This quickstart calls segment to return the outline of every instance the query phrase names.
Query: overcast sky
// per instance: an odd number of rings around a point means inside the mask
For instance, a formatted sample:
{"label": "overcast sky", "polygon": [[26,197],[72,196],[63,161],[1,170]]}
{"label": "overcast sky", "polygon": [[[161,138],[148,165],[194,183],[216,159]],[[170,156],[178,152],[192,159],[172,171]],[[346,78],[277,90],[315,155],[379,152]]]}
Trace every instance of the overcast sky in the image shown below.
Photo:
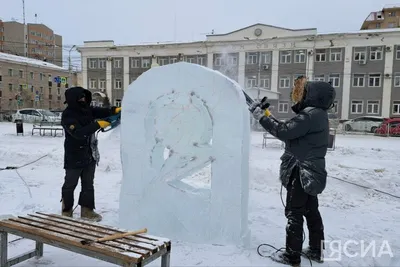
{"label": "overcast sky", "polygon": [[[385,4],[395,4],[397,1],[385,0],[202,0],[198,1],[188,0],[147,0],[143,1],[133,0],[25,0],[26,22],[36,23],[35,14],[37,14],[37,22],[45,24],[63,37],[63,42],[67,50],[72,45],[82,45],[85,40],[114,40],[116,44],[137,44],[146,42],[183,41],[201,40],[214,29],[215,33],[224,33],[256,23],[262,23],[289,28],[317,28],[318,32],[345,31],[359,30],[362,23],[370,12],[381,10]],[[0,0],[0,18],[5,21],[13,19],[23,22],[22,0]],[[79,60],[79,54],[73,53],[74,61]]]}

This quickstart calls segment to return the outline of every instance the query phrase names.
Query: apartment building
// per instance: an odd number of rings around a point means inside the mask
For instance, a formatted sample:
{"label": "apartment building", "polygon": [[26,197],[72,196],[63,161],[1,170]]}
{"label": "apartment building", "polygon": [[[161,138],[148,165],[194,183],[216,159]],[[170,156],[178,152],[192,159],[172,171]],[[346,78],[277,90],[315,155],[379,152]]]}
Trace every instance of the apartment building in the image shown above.
{"label": "apartment building", "polygon": [[397,5],[385,5],[381,11],[379,11],[371,12],[368,16],[363,23],[360,30],[377,29],[396,28],[400,27],[400,4]]}
{"label": "apartment building", "polygon": [[4,22],[0,21],[0,52],[8,53],[40,60],[45,61],[60,66],[63,64],[63,53],[62,36],[55,34],[52,29],[43,24],[35,24],[31,23],[25,24],[14,21],[10,21]]}
{"label": "apartment building", "polygon": [[65,99],[64,94],[69,85],[77,83],[75,74],[70,74],[68,70],[56,65],[38,60],[13,55],[4,53],[0,53],[0,112],[12,112],[18,109],[24,108],[59,109],[64,109],[63,103]]}
{"label": "apartment building", "polygon": [[272,112],[279,118],[292,118],[290,94],[294,79],[301,75],[305,75],[311,80],[330,81],[337,91],[335,108],[330,111],[342,119],[349,119],[364,115],[385,116],[385,117],[400,116],[400,29],[367,30],[345,33],[318,34],[316,29],[288,29],[262,24],[256,24],[230,33],[208,35],[206,41],[198,42],[145,45],[115,46],[113,41],[89,41],[77,49],[82,55],[82,85],[98,95],[107,95],[112,104],[120,105],[124,91],[130,83],[151,67],[152,62],[162,65],[183,61],[202,65],[220,71],[239,83],[254,99],[266,96],[270,99]]}

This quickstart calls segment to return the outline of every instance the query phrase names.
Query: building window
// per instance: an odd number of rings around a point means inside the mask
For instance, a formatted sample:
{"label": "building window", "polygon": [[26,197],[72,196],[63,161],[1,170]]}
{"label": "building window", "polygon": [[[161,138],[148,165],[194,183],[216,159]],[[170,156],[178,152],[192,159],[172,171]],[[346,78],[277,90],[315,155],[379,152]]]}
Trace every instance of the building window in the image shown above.
{"label": "building window", "polygon": [[393,115],[400,115],[400,101],[393,101],[393,109],[392,111]]}
{"label": "building window", "polygon": [[115,79],[115,89],[122,89],[122,80],[120,79]]}
{"label": "building window", "polygon": [[388,23],[388,28],[395,28],[395,23]]}
{"label": "building window", "polygon": [[12,91],[13,89],[13,84],[9,83],[8,86],[9,91]]}
{"label": "building window", "polygon": [[260,81],[260,87],[263,88],[270,88],[270,79],[268,78],[261,78]]}
{"label": "building window", "polygon": [[246,64],[252,65],[253,64],[257,64],[258,53],[248,53],[247,56],[246,60]]}
{"label": "building window", "polygon": [[24,71],[23,70],[19,70],[19,78],[24,78]]}
{"label": "building window", "polygon": [[381,23],[376,23],[376,29],[380,29],[381,27]]}
{"label": "building window", "polygon": [[316,62],[325,62],[326,60],[326,50],[324,49],[316,49],[316,56],[315,58]]}
{"label": "building window", "polygon": [[34,77],[34,72],[30,72],[30,79],[32,79],[33,81]]}
{"label": "building window", "polygon": [[122,68],[122,60],[120,59],[113,59],[114,65],[113,63],[114,67],[115,68]]}
{"label": "building window", "polygon": [[381,85],[381,74],[369,74],[369,87],[380,87]]}
{"label": "building window", "polygon": [[279,87],[282,88],[290,88],[290,77],[288,76],[281,76],[279,79]]}
{"label": "building window", "polygon": [[99,84],[99,89],[105,89],[106,87],[106,80],[102,79],[100,79]]}
{"label": "building window", "polygon": [[254,78],[247,78],[246,83],[246,88],[252,88],[257,87],[257,80]]}
{"label": "building window", "polygon": [[230,56],[226,59],[228,59],[228,65],[232,66],[236,66],[238,61],[238,58],[235,56]]}
{"label": "building window", "polygon": [[305,63],[305,58],[306,58],[305,54],[306,54],[304,50],[296,50],[295,52],[295,56],[294,63]]}
{"label": "building window", "polygon": [[287,64],[291,63],[291,59],[292,51],[281,51],[280,62],[282,64]]}
{"label": "building window", "polygon": [[353,77],[353,87],[364,87],[365,85],[365,74],[354,74]]}
{"label": "building window", "polygon": [[380,102],[377,100],[369,100],[371,101],[367,101],[367,114],[379,114],[379,108]]}
{"label": "building window", "polygon": [[363,112],[363,101],[359,100],[355,100],[351,101],[351,113],[354,114],[362,114]]}
{"label": "building window", "polygon": [[330,50],[330,61],[341,61],[342,57],[342,49],[340,48],[333,48],[331,49]]}
{"label": "building window", "polygon": [[378,47],[371,47],[370,50],[370,60],[382,60],[382,47],[380,46]]}
{"label": "building window", "polygon": [[40,73],[39,76],[40,81],[43,81],[44,76],[43,73]]}
{"label": "building window", "polygon": [[365,61],[366,59],[366,47],[358,47],[354,48],[354,61]]}
{"label": "building window", "polygon": [[321,75],[315,75],[314,77],[314,81],[325,81],[325,75],[323,74],[319,74]]}
{"label": "building window", "polygon": [[223,56],[216,56],[214,63],[215,66],[220,66],[224,65],[224,61],[222,57]]}
{"label": "building window", "polygon": [[143,58],[142,61],[142,68],[150,68],[151,64],[150,59],[147,58]]}
{"label": "building window", "polygon": [[158,64],[161,66],[169,64],[168,63],[168,59],[164,58],[158,58]]}
{"label": "building window", "polygon": [[92,89],[97,89],[97,83],[96,79],[90,79],[89,82],[89,88]]}
{"label": "building window", "polygon": [[400,60],[400,45],[396,45],[396,60]]}
{"label": "building window", "polygon": [[173,57],[174,58],[170,58],[169,61],[170,64],[173,64],[177,62],[177,58]]}
{"label": "building window", "polygon": [[398,73],[396,73],[394,79],[394,87],[400,87],[400,74]]}
{"label": "building window", "polygon": [[204,57],[197,57],[197,64],[201,65],[205,65],[204,62],[204,60],[205,62]]}
{"label": "building window", "polygon": [[115,102],[115,106],[117,107],[121,107],[121,101],[122,103],[121,99],[116,99]]}
{"label": "building window", "polygon": [[11,77],[13,76],[13,69],[8,69],[8,76]]}
{"label": "building window", "polygon": [[269,52],[261,52],[260,54],[261,60],[261,64],[270,64],[271,62],[271,53]]}
{"label": "building window", "polygon": [[96,69],[97,63],[97,59],[89,59],[89,68],[92,69]]}
{"label": "building window", "polygon": [[333,87],[339,87],[340,85],[340,74],[330,74],[329,77],[329,81]]}
{"label": "building window", "polygon": [[140,61],[141,60],[132,58],[131,61],[131,68],[139,68],[140,66]]}
{"label": "building window", "polygon": [[190,63],[194,64],[195,62],[195,58],[191,57],[187,57],[186,61],[189,63]]}
{"label": "building window", "polygon": [[105,69],[106,67],[106,59],[99,59],[99,68],[101,69]]}
{"label": "building window", "polygon": [[289,109],[289,103],[285,101],[286,102],[279,102],[278,105],[278,113],[288,113]]}

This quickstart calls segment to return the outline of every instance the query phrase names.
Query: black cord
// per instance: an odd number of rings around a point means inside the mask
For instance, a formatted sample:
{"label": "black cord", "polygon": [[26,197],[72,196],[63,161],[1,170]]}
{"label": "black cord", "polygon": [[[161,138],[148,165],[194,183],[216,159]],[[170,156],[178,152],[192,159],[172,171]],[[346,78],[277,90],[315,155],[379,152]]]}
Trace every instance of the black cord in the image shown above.
{"label": "black cord", "polygon": [[[262,243],[264,244],[260,244],[257,248],[257,251],[258,255],[265,258],[269,258],[271,259],[273,254],[282,251],[283,251],[287,248],[283,247],[279,248],[279,249],[267,243]],[[267,246],[276,250],[270,255],[266,255],[261,253],[260,250],[261,246],[262,248],[263,246]],[[280,195],[281,201],[284,208],[286,208],[286,206],[283,199],[283,186],[281,183]],[[302,255],[306,257],[309,261],[311,266],[312,266],[312,262],[310,257],[306,254],[304,252],[300,252],[300,255]],[[303,238],[302,243],[303,245],[306,238],[305,233],[303,230]]]}

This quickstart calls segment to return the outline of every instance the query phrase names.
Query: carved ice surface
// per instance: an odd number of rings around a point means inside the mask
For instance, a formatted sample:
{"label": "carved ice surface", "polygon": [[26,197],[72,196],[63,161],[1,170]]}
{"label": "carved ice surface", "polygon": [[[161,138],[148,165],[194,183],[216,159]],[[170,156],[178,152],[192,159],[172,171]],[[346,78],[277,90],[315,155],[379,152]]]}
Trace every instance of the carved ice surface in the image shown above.
{"label": "carved ice surface", "polygon": [[[123,171],[120,199],[120,221],[121,227],[132,229],[147,227],[150,233],[189,242],[248,245],[250,234],[248,227],[249,159],[250,128],[249,115],[244,97],[240,87],[236,82],[213,70],[194,64],[181,62],[174,64],[152,68],[143,74],[129,86],[124,95],[121,122],[121,155]],[[211,188],[197,187],[181,180],[211,165]]]}

